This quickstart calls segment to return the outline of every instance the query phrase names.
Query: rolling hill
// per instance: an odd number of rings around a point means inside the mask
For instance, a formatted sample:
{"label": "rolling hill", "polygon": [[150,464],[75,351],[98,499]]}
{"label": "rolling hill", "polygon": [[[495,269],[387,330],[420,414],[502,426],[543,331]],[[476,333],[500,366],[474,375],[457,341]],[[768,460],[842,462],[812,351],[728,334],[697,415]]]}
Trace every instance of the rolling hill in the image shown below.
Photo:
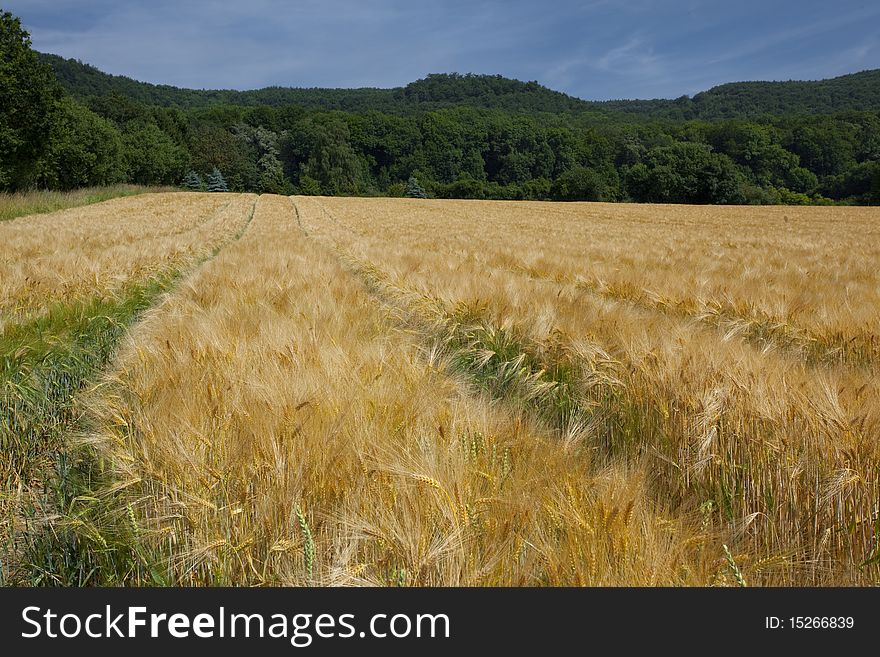
{"label": "rolling hill", "polygon": [[455,74],[433,74],[402,87],[354,89],[275,87],[244,91],[230,90],[196,90],[140,82],[127,77],[107,74],[88,64],[50,54],[41,54],[41,59],[52,67],[60,83],[72,95],[79,98],[117,94],[141,103],[169,107],[193,108],[224,104],[247,106],[274,106],[297,105],[305,108],[363,112],[372,110],[395,114],[409,114],[456,106],[467,106],[530,114],[541,113],[593,113],[636,119],[706,119],[752,118],[767,115],[776,116],[822,114],[853,110],[880,110],[880,68],[818,81],[740,82],[724,84],[689,97],[674,99],[587,101],[547,88],[534,81],[524,82],[495,75]]}

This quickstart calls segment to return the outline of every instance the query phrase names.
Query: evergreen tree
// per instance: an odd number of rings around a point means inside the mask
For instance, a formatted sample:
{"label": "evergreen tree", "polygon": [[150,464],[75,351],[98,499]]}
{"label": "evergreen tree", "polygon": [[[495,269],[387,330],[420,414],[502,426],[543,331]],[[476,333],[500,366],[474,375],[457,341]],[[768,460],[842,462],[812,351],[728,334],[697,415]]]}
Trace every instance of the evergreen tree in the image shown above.
{"label": "evergreen tree", "polygon": [[405,196],[411,198],[427,198],[427,194],[425,190],[414,176],[411,176],[406,184]]}
{"label": "evergreen tree", "polygon": [[207,191],[212,192],[228,192],[228,186],[219,169],[214,168],[212,172],[207,179]]}
{"label": "evergreen tree", "polygon": [[194,171],[190,170],[182,182],[182,186],[187,189],[194,191],[201,191],[203,188],[203,182],[200,176]]}

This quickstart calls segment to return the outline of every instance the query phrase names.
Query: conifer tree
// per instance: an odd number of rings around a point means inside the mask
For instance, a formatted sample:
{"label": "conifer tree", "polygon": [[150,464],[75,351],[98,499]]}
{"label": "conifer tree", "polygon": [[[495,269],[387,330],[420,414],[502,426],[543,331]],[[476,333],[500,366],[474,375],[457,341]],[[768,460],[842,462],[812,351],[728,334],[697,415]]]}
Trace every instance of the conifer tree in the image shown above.
{"label": "conifer tree", "polygon": [[229,192],[228,186],[220,171],[215,167],[207,179],[207,191],[212,192]]}
{"label": "conifer tree", "polygon": [[185,188],[194,191],[200,191],[204,189],[201,177],[194,171],[190,170],[184,179],[182,185]]}
{"label": "conifer tree", "polygon": [[408,181],[406,187],[405,196],[412,198],[427,198],[427,194],[424,188],[419,183],[415,177],[411,176]]}

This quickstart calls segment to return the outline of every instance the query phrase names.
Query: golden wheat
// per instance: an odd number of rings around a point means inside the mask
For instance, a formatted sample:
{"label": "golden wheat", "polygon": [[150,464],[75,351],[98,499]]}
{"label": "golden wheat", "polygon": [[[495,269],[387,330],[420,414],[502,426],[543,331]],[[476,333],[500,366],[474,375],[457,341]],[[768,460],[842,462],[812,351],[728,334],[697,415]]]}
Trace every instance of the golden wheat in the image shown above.
{"label": "golden wheat", "polygon": [[54,302],[84,299],[109,292],[128,283],[141,282],[160,273],[185,268],[208,255],[244,227],[254,197],[246,195],[171,193],[121,198],[90,206],[24,217],[0,224],[0,320],[18,319],[22,316],[44,310]]}
{"label": "golden wheat", "polygon": [[180,583],[297,583],[425,585],[648,584],[694,584],[707,582],[724,558],[709,534],[698,535],[646,496],[646,473],[636,464],[593,464],[587,445],[565,451],[542,424],[513,409],[496,407],[455,378],[444,364],[423,358],[420,340],[399,330],[331,250],[298,230],[291,199],[261,196],[249,231],[183,284],[132,333],[107,381],[90,398],[91,415],[99,430],[89,438],[116,467],[118,480],[133,482],[124,498],[137,512],[140,531],[164,557],[169,581]]}

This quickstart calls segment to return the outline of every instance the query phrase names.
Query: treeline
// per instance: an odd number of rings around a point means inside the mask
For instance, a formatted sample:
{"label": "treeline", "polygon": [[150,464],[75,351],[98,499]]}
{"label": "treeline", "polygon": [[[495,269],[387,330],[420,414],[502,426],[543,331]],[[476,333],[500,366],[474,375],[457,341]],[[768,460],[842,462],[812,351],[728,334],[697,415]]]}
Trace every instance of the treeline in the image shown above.
{"label": "treeline", "polygon": [[[535,107],[574,100],[536,85],[489,76],[432,76],[400,90],[366,90],[410,94],[410,104],[444,103],[449,106],[428,110],[395,112],[366,109],[345,111],[292,103],[234,104],[216,102],[193,106],[169,106],[126,96],[126,87],[112,86],[75,97],[64,91],[50,68],[32,51],[26,35],[15,17],[2,15],[3,62],[0,66],[0,188],[38,187],[61,189],[125,182],[154,185],[204,179],[219,171],[232,191],[343,195],[404,195],[411,178],[431,196],[457,198],[591,200],[702,203],[880,203],[880,114],[876,109],[820,115],[782,116],[714,121],[670,119],[606,119],[588,111],[534,109],[513,111],[504,104],[530,96]],[[202,92],[175,90],[184,94],[259,92]]]}

